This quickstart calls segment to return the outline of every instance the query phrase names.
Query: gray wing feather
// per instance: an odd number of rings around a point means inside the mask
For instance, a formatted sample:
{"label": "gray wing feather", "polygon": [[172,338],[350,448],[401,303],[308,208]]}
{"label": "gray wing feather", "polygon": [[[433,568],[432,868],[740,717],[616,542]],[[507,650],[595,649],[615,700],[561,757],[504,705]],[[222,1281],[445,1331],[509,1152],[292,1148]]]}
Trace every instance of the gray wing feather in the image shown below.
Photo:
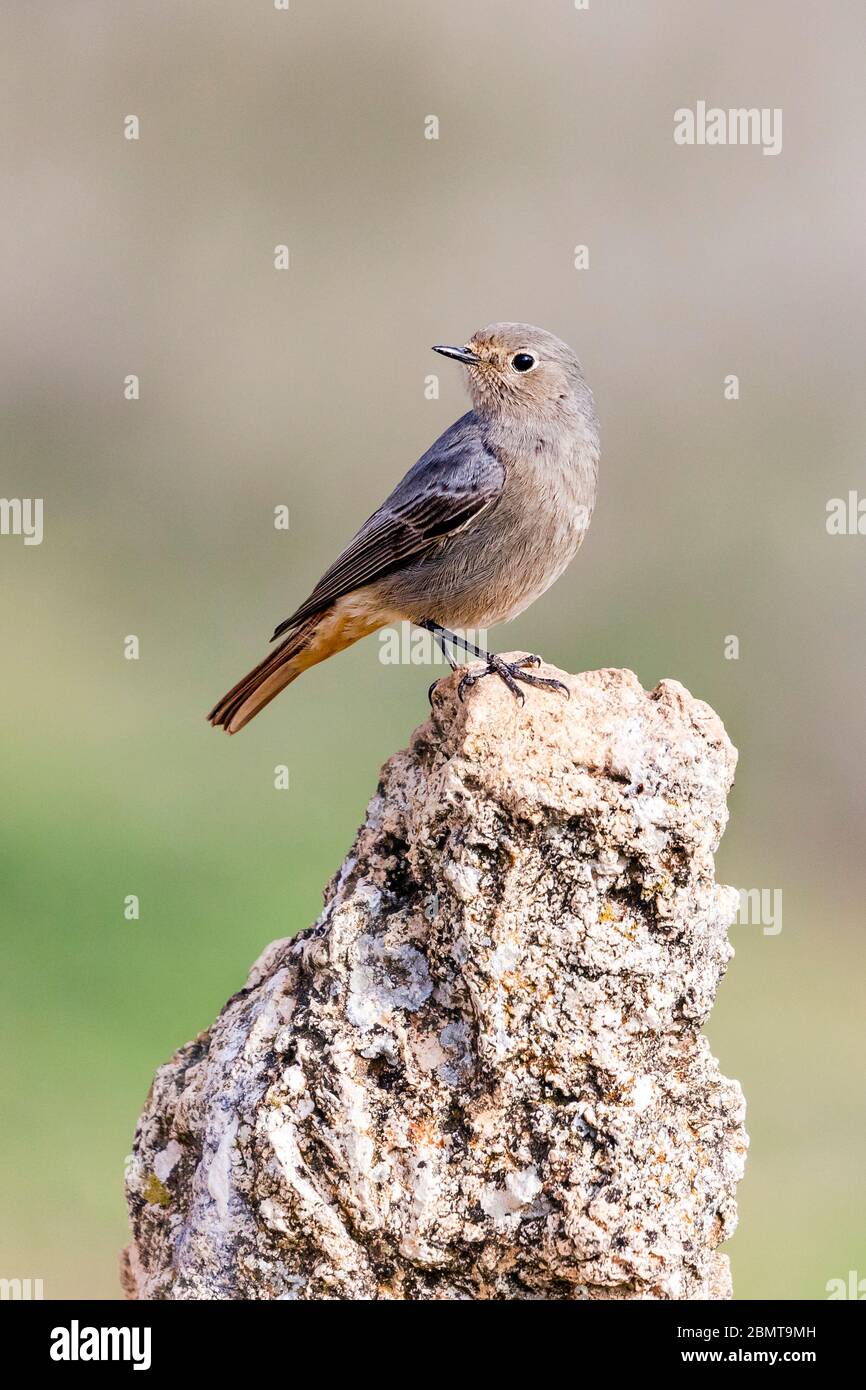
{"label": "gray wing feather", "polygon": [[505,467],[485,441],[481,425],[474,412],[469,412],[453,424],[414,465],[381,506],[364,525],[318,583],[304,605],[275,629],[274,638],[328,607],[334,600],[399,568],[407,559],[431,548],[471,524],[480,512],[497,501],[505,481]]}

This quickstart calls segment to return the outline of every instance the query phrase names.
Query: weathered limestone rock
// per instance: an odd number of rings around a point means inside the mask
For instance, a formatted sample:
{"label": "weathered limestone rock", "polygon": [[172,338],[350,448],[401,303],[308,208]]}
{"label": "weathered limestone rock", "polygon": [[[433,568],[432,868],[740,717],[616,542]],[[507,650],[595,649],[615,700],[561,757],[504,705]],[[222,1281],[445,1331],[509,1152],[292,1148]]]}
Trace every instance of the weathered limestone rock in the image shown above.
{"label": "weathered limestone rock", "polygon": [[746,1159],[740,1085],[721,1076],[701,1029],[731,951],[725,929],[737,911],[736,891],[715,885],[713,855],[724,826],[736,755],[716,714],[672,680],[645,694],[633,673],[609,669],[573,677],[554,670],[571,687],[571,699],[531,690],[522,708],[495,677],[482,680],[459,704],[454,677],[439,686],[433,716],[387,764],[351,853],[327,890],[325,910],[314,928],[268,947],[212,1027],[159,1070],[138,1129],[126,1183],[134,1237],[124,1260],[124,1284],[131,1297],[182,1299],[701,1298],[730,1296],[729,1260],[715,1250],[736,1226],[735,1189]]}

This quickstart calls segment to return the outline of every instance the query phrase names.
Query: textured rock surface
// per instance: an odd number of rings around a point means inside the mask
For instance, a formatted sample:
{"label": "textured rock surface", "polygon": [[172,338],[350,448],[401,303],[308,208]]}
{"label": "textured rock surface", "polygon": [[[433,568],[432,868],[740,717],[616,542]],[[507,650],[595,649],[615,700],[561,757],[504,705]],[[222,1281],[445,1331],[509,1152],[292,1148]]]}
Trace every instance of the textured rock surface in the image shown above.
{"label": "textured rock surface", "polygon": [[725,930],[738,908],[736,891],[715,885],[713,855],[724,826],[736,755],[716,714],[671,680],[647,694],[630,672],[607,670],[564,678],[573,697],[531,691],[521,708],[495,677],[481,681],[459,705],[453,678],[439,685],[434,715],[388,763],[351,853],[327,891],[324,913],[313,929],[269,946],[212,1027],[159,1070],[138,1129],[126,1182],[134,1239],[124,1258],[124,1287],[139,1298],[704,1298],[730,1295],[728,1260],[716,1251],[737,1221],[734,1194],[745,1161],[744,1104],[739,1084],[722,1077],[701,1031],[731,951]]}

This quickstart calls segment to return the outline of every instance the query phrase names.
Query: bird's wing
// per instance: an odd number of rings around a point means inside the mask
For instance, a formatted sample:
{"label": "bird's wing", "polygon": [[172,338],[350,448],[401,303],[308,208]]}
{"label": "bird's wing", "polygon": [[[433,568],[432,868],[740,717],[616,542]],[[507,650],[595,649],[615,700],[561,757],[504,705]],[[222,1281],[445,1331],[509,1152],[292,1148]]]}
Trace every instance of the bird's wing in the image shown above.
{"label": "bird's wing", "polygon": [[505,467],[484,440],[481,424],[471,411],[452,425],[414,465],[378,510],[367,521],[322,578],[304,604],[276,628],[274,638],[328,607],[334,600],[399,568],[407,559],[426,550],[469,525],[481,511],[497,501],[505,480]]}

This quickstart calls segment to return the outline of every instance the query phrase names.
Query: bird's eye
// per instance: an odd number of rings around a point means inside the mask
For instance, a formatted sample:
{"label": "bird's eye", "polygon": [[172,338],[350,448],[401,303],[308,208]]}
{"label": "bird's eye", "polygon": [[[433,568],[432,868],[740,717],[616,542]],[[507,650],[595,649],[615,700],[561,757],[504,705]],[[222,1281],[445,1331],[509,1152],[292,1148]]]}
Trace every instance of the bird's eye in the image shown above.
{"label": "bird's eye", "polygon": [[530,370],[536,365],[538,360],[534,354],[529,352],[518,352],[512,359],[511,364],[516,371],[524,373]]}

